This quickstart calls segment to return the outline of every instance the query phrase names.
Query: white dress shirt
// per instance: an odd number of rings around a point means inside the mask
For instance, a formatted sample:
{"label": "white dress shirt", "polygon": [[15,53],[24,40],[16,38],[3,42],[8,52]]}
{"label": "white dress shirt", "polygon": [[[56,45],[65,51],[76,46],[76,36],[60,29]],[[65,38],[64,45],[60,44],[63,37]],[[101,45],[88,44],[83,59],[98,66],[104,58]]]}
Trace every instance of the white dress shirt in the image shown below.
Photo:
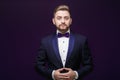
{"label": "white dress shirt", "polygon": [[[65,67],[66,59],[68,51],[69,41],[69,37],[63,37],[65,36],[58,38],[58,45],[59,53],[61,58],[62,64],[63,62],[63,67]],[[57,29],[57,34],[60,33]],[[66,31],[69,33],[70,33],[70,30]]]}

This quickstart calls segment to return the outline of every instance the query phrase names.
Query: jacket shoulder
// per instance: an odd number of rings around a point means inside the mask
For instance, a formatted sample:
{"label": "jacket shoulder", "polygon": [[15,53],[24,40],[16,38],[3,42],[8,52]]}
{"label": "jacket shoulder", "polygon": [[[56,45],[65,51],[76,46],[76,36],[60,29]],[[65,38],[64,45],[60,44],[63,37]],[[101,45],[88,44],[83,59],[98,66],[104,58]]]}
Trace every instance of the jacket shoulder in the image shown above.
{"label": "jacket shoulder", "polygon": [[87,38],[87,37],[81,34],[75,33],[74,34],[76,38],[86,40]]}
{"label": "jacket shoulder", "polygon": [[47,42],[52,39],[55,35],[51,34],[52,35],[48,35],[42,38],[41,41],[43,42]]}

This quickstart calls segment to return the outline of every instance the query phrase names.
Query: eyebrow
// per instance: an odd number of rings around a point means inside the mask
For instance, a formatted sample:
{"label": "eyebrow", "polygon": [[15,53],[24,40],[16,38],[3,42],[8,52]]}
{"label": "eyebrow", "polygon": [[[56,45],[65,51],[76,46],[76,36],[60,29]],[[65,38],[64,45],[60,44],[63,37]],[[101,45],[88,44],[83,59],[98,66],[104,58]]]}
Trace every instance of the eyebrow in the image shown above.
{"label": "eyebrow", "polygon": [[[63,17],[61,16],[55,16],[58,17]],[[66,17],[71,17],[69,16],[63,16]]]}

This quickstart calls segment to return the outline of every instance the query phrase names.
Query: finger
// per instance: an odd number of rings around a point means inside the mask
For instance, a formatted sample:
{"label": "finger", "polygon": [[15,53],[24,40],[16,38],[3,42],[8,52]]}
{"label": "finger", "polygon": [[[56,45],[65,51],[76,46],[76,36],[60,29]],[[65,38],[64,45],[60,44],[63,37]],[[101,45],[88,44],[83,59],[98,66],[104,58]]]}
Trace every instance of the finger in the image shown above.
{"label": "finger", "polygon": [[71,70],[71,68],[65,68],[63,69]]}
{"label": "finger", "polygon": [[63,70],[65,68],[59,68],[61,69],[57,69],[59,70]]}
{"label": "finger", "polygon": [[59,79],[69,79],[70,77],[69,76],[65,76],[59,75],[59,77],[58,75]]}
{"label": "finger", "polygon": [[63,73],[59,74],[60,76],[68,78],[70,77],[68,73]]}
{"label": "finger", "polygon": [[58,69],[59,72],[65,69],[63,68]]}
{"label": "finger", "polygon": [[73,69],[70,68],[62,68],[69,71]]}

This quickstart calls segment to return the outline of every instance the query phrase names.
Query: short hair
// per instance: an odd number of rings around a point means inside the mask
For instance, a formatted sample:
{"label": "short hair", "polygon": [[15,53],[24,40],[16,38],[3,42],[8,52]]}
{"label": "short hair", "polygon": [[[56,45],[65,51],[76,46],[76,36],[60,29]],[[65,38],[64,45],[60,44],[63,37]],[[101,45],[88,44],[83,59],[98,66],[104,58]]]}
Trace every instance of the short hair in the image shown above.
{"label": "short hair", "polygon": [[56,12],[60,10],[67,11],[70,13],[70,10],[68,6],[66,5],[59,5],[59,6],[55,8],[54,12],[54,16]]}

